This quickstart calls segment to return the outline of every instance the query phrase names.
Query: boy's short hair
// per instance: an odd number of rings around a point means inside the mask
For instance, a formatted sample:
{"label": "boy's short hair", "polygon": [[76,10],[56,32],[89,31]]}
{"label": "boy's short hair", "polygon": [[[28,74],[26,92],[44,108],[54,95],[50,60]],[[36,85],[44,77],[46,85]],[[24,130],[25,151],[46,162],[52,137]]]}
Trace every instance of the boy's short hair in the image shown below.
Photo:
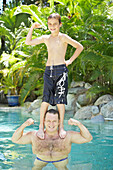
{"label": "boy's short hair", "polygon": [[61,16],[57,13],[52,13],[48,18],[48,20],[52,18],[54,18],[58,20],[60,25],[61,21]]}
{"label": "boy's short hair", "polygon": [[45,118],[47,114],[47,113],[54,114],[54,115],[57,114],[58,116],[59,121],[60,119],[60,115],[58,111],[53,109],[49,109],[51,110],[47,110],[44,116],[44,120]]}

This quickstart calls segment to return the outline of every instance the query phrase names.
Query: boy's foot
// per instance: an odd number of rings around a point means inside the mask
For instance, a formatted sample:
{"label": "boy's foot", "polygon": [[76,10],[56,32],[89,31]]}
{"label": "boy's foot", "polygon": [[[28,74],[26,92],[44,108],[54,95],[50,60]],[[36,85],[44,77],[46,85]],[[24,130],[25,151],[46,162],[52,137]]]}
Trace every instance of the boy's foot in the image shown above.
{"label": "boy's foot", "polygon": [[40,139],[44,139],[44,132],[42,128],[41,128],[37,131],[37,135]]}
{"label": "boy's foot", "polygon": [[66,131],[62,128],[59,129],[59,134],[60,138],[64,139],[66,136]]}

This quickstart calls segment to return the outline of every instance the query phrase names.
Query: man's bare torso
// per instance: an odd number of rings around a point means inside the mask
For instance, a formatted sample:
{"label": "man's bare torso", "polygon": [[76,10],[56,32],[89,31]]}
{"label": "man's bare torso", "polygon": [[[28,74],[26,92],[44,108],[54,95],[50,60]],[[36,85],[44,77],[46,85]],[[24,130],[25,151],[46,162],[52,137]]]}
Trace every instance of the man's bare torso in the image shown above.
{"label": "man's bare torso", "polygon": [[46,65],[48,66],[53,65],[57,65],[64,64],[65,62],[65,56],[67,47],[67,43],[64,42],[64,35],[61,33],[59,33],[58,36],[53,37],[52,35],[45,36],[44,41],[47,47],[48,53],[48,59]]}
{"label": "man's bare torso", "polygon": [[37,155],[39,158],[44,159],[47,161],[63,159],[63,158],[67,157],[70,152],[71,148],[71,144],[69,139],[69,135],[67,133],[67,137],[66,135],[65,139],[62,139],[58,136],[57,138],[49,139],[51,138],[46,138],[43,140],[39,139],[36,134],[36,132],[34,132],[32,142],[33,140],[32,145],[32,147],[33,153]]}

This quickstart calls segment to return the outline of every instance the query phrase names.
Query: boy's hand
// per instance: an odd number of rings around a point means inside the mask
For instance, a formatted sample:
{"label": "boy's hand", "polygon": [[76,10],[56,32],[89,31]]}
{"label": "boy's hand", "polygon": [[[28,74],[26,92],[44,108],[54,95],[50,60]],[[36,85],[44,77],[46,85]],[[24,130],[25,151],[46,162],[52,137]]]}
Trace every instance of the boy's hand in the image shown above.
{"label": "boy's hand", "polygon": [[29,125],[34,124],[34,120],[31,118],[29,118],[25,123],[24,121],[25,126],[31,126]]}
{"label": "boy's hand", "polygon": [[77,125],[77,127],[79,123],[80,125],[80,122],[74,119],[70,118],[68,121],[68,124],[71,125]]}
{"label": "boy's hand", "polygon": [[68,61],[65,61],[66,67],[72,63],[70,60],[66,60]]}
{"label": "boy's hand", "polygon": [[34,22],[36,23],[33,23],[32,27],[33,29],[36,28],[41,28],[41,26],[38,22]]}

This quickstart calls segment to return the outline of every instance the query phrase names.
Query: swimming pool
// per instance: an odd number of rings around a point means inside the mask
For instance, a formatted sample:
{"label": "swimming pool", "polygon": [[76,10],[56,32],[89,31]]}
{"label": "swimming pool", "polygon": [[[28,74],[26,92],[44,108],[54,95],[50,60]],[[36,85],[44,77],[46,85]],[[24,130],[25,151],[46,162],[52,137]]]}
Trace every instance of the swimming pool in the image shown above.
{"label": "swimming pool", "polygon": [[[76,145],[78,144],[72,144],[72,147],[71,152],[69,155],[69,160],[68,169],[71,170],[113,170],[113,123],[112,121],[101,123],[91,123],[89,119],[88,121],[81,121],[89,130],[93,137],[93,139],[91,142],[84,144]],[[33,116],[27,115],[25,115],[21,114],[21,110],[19,109],[12,109],[9,111],[5,110],[1,110],[0,113],[0,169],[3,170],[31,170],[34,162],[35,157],[36,156],[32,154],[32,150],[31,145],[20,145],[12,143],[11,138],[11,137],[14,132],[26,119]],[[67,125],[68,118],[72,116],[73,115],[69,115],[65,114],[64,128],[67,130],[76,130],[76,131],[80,130],[76,127]],[[36,130],[39,123],[39,116],[37,116],[37,118],[38,122],[25,129],[25,133],[27,131]],[[52,164],[48,164],[43,170],[56,170],[56,169]]]}

